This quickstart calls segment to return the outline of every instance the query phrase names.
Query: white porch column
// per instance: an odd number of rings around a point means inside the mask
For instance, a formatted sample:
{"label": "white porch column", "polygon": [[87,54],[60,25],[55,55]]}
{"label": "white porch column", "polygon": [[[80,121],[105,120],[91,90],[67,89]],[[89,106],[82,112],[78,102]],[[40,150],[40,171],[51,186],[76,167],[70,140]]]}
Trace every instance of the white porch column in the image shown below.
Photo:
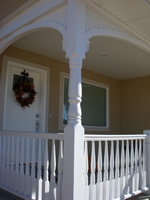
{"label": "white porch column", "polygon": [[69,60],[70,73],[69,86],[69,93],[68,95],[69,99],[68,124],[64,130],[64,161],[63,184],[63,200],[83,200],[84,194],[84,176],[83,172],[84,160],[83,154],[84,148],[84,129],[81,124],[81,110],[82,86],[81,77],[82,59],[85,58],[86,45],[85,38],[85,14],[86,0],[68,0],[67,11],[67,39],[65,42],[65,46],[66,56]]}
{"label": "white porch column", "polygon": [[63,200],[83,200],[84,182],[83,183],[84,178],[83,173],[83,167],[84,161],[83,163],[84,135],[84,129],[81,124],[81,107],[80,107],[82,91],[80,90],[82,89],[81,84],[81,66],[82,60],[79,56],[74,56],[70,58],[70,71],[69,92],[69,105],[68,120],[68,124],[64,130],[64,169],[63,178],[64,176],[63,183]]}

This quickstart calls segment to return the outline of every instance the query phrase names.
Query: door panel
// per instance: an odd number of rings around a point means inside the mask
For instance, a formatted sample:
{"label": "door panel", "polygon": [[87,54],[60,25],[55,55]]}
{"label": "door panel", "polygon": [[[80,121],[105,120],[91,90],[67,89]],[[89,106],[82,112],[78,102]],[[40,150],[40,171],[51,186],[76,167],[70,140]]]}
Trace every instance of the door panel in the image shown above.
{"label": "door panel", "polygon": [[[40,117],[39,119],[40,113],[40,95],[41,77],[40,72],[32,71],[32,69],[27,69],[20,67],[9,66],[8,69],[7,73],[5,97],[5,110],[4,115],[3,128],[4,130],[21,131],[28,131],[35,132],[36,130],[35,121],[38,120],[39,124],[39,130],[37,131],[44,131],[40,129]],[[34,102],[29,106],[31,107],[25,107],[25,109],[22,108],[16,100],[16,98],[13,90],[13,86],[14,74],[17,75],[21,75],[21,72],[25,70],[29,73],[29,77],[33,79],[33,83],[35,86],[35,91],[39,93],[35,96],[35,102]]]}

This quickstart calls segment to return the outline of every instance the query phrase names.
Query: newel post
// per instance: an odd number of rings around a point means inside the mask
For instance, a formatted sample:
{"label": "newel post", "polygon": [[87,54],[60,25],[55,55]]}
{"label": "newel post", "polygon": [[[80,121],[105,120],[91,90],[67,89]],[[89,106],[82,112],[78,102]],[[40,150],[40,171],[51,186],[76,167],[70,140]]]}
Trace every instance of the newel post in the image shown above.
{"label": "newel post", "polygon": [[63,183],[63,200],[83,200],[84,183],[83,180],[83,160],[84,138],[84,129],[81,124],[81,105],[80,107],[82,92],[81,74],[82,58],[75,55],[69,58],[70,73],[69,88],[69,102],[68,121],[68,125],[65,127],[64,132],[64,162]]}
{"label": "newel post", "polygon": [[[145,165],[146,169],[145,168],[146,171],[146,186],[150,188],[150,155],[149,157],[150,153],[150,130],[146,130],[145,129],[144,134],[147,135],[145,141],[145,159],[146,167]],[[150,194],[150,190],[146,193]]]}

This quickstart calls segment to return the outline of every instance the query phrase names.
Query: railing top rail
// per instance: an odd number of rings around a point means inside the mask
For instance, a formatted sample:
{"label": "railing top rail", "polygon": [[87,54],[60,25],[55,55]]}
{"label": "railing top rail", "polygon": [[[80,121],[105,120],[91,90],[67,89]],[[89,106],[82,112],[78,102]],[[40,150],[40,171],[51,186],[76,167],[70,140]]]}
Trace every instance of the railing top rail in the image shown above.
{"label": "railing top rail", "polygon": [[64,140],[64,133],[39,133],[29,132],[25,132],[17,131],[19,132],[15,131],[0,131],[0,135],[16,136],[23,137],[37,138],[46,139],[62,140]]}
{"label": "railing top rail", "polygon": [[115,141],[119,140],[117,141],[121,140],[119,141],[124,140],[136,140],[145,139],[147,135],[143,134],[127,135],[93,135],[85,134],[84,139],[85,137],[85,141]]}

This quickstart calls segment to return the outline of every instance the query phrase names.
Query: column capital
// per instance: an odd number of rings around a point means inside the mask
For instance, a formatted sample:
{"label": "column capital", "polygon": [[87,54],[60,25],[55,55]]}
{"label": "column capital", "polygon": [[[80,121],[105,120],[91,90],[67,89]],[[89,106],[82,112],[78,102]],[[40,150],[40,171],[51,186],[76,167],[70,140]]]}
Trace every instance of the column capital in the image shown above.
{"label": "column capital", "polygon": [[85,58],[85,53],[87,48],[86,37],[86,0],[69,0],[67,6],[67,31],[66,44],[64,45],[66,50],[66,58],[71,58],[73,54],[81,56],[83,58]]}
{"label": "column capital", "polygon": [[82,67],[82,57],[75,54],[69,57],[69,67],[73,67],[72,66],[76,67],[77,66]]}

